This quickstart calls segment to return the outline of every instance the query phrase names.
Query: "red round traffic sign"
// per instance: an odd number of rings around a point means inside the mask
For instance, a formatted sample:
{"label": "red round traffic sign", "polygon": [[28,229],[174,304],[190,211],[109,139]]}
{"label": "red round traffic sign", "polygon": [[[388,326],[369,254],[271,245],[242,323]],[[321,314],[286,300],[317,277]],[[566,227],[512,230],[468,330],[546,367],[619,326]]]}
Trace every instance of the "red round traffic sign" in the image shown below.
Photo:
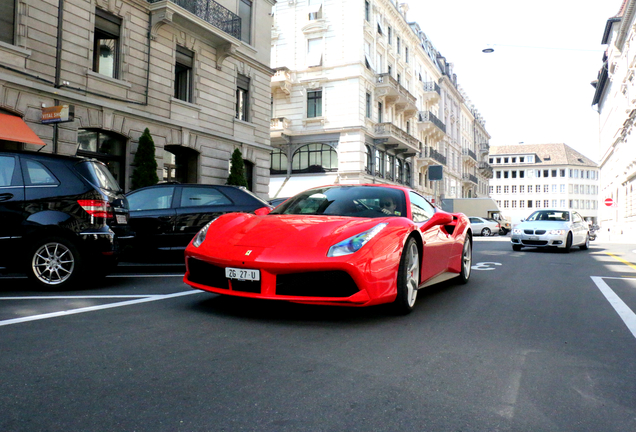
{"label": "red round traffic sign", "polygon": [[612,198],[606,198],[604,201],[605,205],[608,206],[612,206],[613,204],[614,203]]}

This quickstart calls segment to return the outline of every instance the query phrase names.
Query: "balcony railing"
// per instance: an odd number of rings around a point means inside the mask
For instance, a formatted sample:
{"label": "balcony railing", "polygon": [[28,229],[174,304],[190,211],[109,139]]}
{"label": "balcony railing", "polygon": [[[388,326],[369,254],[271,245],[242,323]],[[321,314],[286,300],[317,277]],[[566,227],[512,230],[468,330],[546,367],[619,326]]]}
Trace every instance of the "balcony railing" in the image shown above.
{"label": "balcony railing", "polygon": [[420,153],[420,158],[425,159],[425,158],[429,158],[434,160],[442,164],[442,165],[446,165],[447,160],[446,157],[431,147],[424,147]]}
{"label": "balcony railing", "polygon": [[477,159],[475,152],[470,149],[467,148],[463,148],[462,150],[462,154],[465,156],[471,157],[472,159],[476,161]]}
{"label": "balcony railing", "polygon": [[379,123],[375,125],[375,134],[379,136],[384,136],[389,135],[397,138],[406,143],[413,148],[418,148],[418,140],[414,137],[408,133],[404,131],[395,125],[391,123]]}
{"label": "balcony railing", "polygon": [[425,82],[427,83],[423,83],[424,92],[435,92],[439,95],[441,95],[441,89],[439,85],[437,83],[433,82]]}
{"label": "balcony railing", "polygon": [[[213,0],[168,0],[190,12],[203,20],[236,38],[241,40],[241,18],[223,6]],[[164,0],[146,0],[150,3],[157,3]]]}
{"label": "balcony railing", "polygon": [[462,177],[463,181],[467,182],[471,182],[475,184],[478,184],[478,178],[474,175],[466,173],[464,173]]}
{"label": "balcony railing", "polygon": [[421,122],[430,122],[432,123],[445,133],[446,133],[446,129],[445,124],[432,113],[433,112],[427,111],[420,111],[418,114],[418,121]]}

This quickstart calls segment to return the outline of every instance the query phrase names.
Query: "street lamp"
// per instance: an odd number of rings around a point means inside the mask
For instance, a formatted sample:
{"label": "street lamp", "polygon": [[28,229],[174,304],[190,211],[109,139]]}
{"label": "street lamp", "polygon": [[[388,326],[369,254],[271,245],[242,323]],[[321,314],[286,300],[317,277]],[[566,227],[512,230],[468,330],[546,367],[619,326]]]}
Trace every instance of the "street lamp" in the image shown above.
{"label": "street lamp", "polygon": [[553,50],[576,51],[592,51],[601,52],[605,50],[605,48],[596,48],[592,49],[586,48],[574,48],[552,47],[526,46],[518,45],[491,44],[487,44],[487,47],[481,50],[484,53],[492,53],[495,51],[494,47],[510,47],[517,48],[538,49]]}

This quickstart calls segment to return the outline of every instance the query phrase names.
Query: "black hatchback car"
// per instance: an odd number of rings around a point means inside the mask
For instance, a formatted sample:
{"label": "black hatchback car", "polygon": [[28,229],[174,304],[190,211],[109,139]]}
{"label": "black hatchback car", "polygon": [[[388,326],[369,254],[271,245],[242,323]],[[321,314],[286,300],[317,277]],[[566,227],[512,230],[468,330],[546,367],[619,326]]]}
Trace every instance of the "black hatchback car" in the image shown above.
{"label": "black hatchback car", "polygon": [[209,222],[223,214],[233,212],[253,212],[264,207],[268,212],[272,208],[268,203],[244,188],[222,185],[165,183],[143,188],[130,192],[126,195],[130,206],[130,226],[134,232],[134,245],[125,259],[144,261],[152,260],[163,255],[165,258],[180,256],[193,237]]}
{"label": "black hatchback car", "polygon": [[25,271],[32,280],[44,287],[62,288],[76,283],[82,275],[104,275],[116,265],[120,253],[119,242],[120,238],[130,237],[128,225],[128,205],[125,195],[105,165],[95,159],[28,152],[14,152],[0,151],[0,267]]}

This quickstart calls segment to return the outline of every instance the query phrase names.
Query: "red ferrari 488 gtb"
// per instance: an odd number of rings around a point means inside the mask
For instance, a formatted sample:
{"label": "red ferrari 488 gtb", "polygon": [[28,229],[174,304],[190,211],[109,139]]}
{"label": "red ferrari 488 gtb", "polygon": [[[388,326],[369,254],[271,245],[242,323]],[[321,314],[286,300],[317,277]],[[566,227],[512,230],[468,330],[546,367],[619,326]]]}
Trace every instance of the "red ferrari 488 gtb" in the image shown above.
{"label": "red ferrari 488 gtb", "polygon": [[282,300],[309,304],[365,306],[391,302],[399,313],[409,313],[413,308],[419,289],[455,277],[459,283],[466,283],[470,277],[472,256],[472,234],[468,219],[463,213],[451,214],[438,209],[416,192],[404,187],[384,185],[333,185],[308,190],[289,199],[269,213],[269,208],[259,209],[254,214],[234,213],[222,215],[205,226],[192,240],[185,252],[187,270],[183,281],[195,288],[221,294],[253,298]]}

